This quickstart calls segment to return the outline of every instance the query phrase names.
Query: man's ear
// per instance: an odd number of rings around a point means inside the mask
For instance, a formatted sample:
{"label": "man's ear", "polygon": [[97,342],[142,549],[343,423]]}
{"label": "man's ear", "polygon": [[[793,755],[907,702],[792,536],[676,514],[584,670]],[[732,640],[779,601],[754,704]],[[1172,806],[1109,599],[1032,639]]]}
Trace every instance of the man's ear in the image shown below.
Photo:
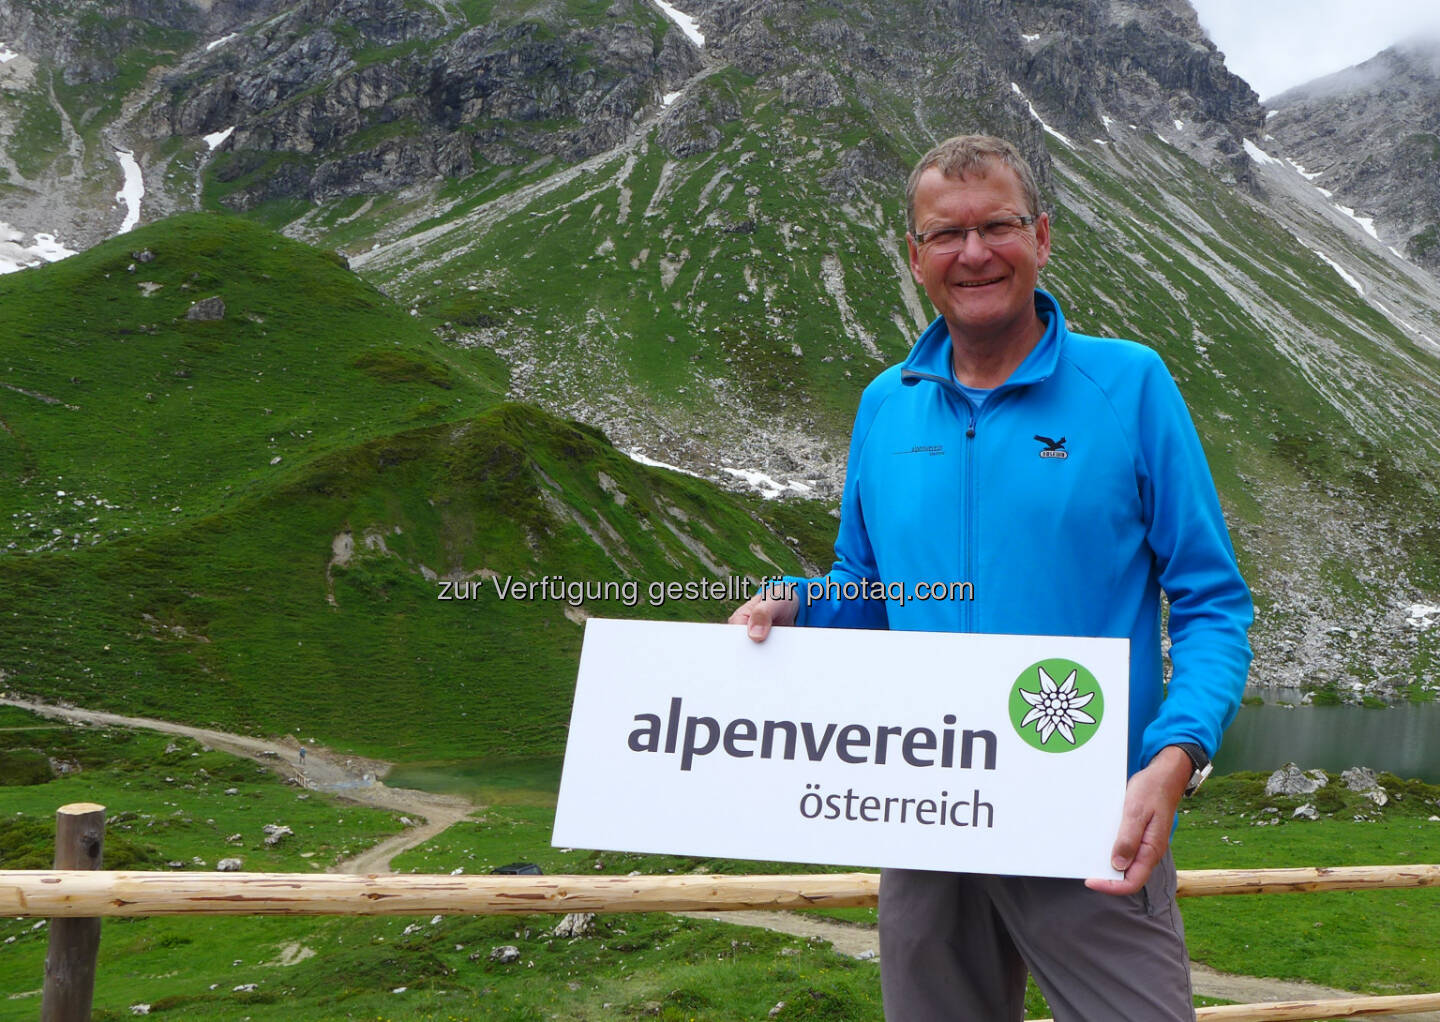
{"label": "man's ear", "polygon": [[[913,234],[907,231],[906,238],[911,272],[915,282],[923,288],[924,282],[921,267],[919,250]],[[1047,253],[1048,251],[1048,232],[1047,234]]]}
{"label": "man's ear", "polygon": [[1037,218],[1035,226],[1037,246],[1036,252],[1037,268],[1044,267],[1048,261],[1051,246],[1050,227],[1048,213],[1040,213]]}

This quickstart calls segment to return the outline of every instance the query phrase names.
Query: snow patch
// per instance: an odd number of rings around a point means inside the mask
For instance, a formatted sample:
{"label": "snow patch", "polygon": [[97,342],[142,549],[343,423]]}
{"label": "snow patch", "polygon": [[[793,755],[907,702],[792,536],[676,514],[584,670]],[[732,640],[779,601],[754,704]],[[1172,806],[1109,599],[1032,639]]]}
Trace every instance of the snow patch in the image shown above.
{"label": "snow patch", "polygon": [[1348,207],[1338,204],[1334,204],[1335,208],[1358,224],[1373,238],[1378,241],[1380,240],[1373,226],[1374,222],[1373,218],[1358,216],[1353,208]]}
{"label": "snow patch", "polygon": [[1115,122],[1113,119],[1102,113],[1101,118],[1103,124],[1107,131],[1108,131]]}
{"label": "snow patch", "polygon": [[674,465],[649,458],[636,448],[622,451],[631,459],[643,465],[670,470],[697,478],[705,478],[697,473]]}
{"label": "snow patch", "polygon": [[33,234],[33,242],[28,245],[24,244],[25,234],[0,220],[0,273],[8,273],[47,262],[53,262],[75,254],[75,250],[68,249],[58,242],[54,235],[43,233]]}
{"label": "snow patch", "polygon": [[1022,33],[1021,36],[1024,41],[1029,42],[1033,42],[1039,40],[1041,37],[1039,33],[1031,34]]}
{"label": "snow patch", "polygon": [[673,104],[683,92],[680,91],[663,94],[662,101],[662,106],[667,107]]}
{"label": "snow patch", "polygon": [[705,36],[699,31],[697,19],[682,12],[663,0],[653,0],[657,7],[680,28],[685,35],[698,47],[703,47],[705,43]]}
{"label": "snow patch", "polygon": [[1365,297],[1365,289],[1361,282],[1345,270],[1341,265],[1319,250],[1311,248],[1310,250],[1320,257],[1323,261],[1332,267],[1342,279],[1354,289],[1360,297]]}
{"label": "snow patch", "polygon": [[115,196],[116,201],[124,203],[127,209],[125,218],[117,233],[122,234],[131,230],[139,221],[141,206],[141,200],[144,194],[143,179],[139,165],[131,151],[116,149],[116,154],[121,164],[124,175],[124,184]]}
{"label": "snow patch", "polygon": [[215,150],[228,139],[235,130],[235,125],[223,130],[203,136],[204,140],[211,151]]}
{"label": "snow patch", "polygon": [[1175,129],[1178,131],[1184,130],[1184,124],[1181,120],[1177,119],[1173,121]]}
{"label": "snow patch", "polygon": [[758,491],[765,499],[776,499],[783,493],[790,491],[803,495],[813,492],[813,486],[796,480],[781,483],[762,471],[751,469],[740,469],[721,466],[722,471],[743,481]]}
{"label": "snow patch", "polygon": [[208,53],[236,38],[237,33],[232,33],[208,43],[205,48]]}
{"label": "snow patch", "polygon": [[1260,164],[1284,165],[1284,161],[1271,156],[1265,152],[1249,139],[1245,138],[1243,141],[1243,147],[1252,160]]}
{"label": "snow patch", "polygon": [[0,64],[6,63],[19,56],[18,52],[11,50],[6,43],[0,43]]}
{"label": "snow patch", "polygon": [[1072,150],[1078,147],[1065,135],[1047,124],[1017,84],[1012,82],[1012,89],[1026,104],[1032,117],[1039,122],[1044,131],[1058,139],[1066,146]]}
{"label": "snow patch", "polygon": [[1267,121],[1274,117],[1278,115],[1279,111],[1277,110],[1269,110],[1266,114],[1265,120]]}

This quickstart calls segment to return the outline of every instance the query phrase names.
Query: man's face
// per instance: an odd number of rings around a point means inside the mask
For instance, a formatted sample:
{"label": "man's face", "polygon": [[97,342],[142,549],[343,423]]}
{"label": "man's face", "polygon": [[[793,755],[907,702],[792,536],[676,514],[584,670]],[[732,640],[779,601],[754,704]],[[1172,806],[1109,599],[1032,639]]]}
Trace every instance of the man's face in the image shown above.
{"label": "man's face", "polygon": [[[958,251],[943,254],[933,251],[933,246],[918,246],[913,235],[907,235],[912,272],[950,328],[951,336],[974,343],[1003,343],[1016,337],[1034,321],[1033,296],[1039,269],[1047,262],[1050,249],[1048,214],[1039,214],[1033,227],[1024,228],[1006,245],[993,246],[972,231]],[[921,234],[943,227],[973,227],[1009,217],[1037,213],[1029,208],[1015,171],[994,160],[983,175],[973,173],[963,178],[950,178],[934,167],[925,170],[918,183],[914,203],[916,232]]]}

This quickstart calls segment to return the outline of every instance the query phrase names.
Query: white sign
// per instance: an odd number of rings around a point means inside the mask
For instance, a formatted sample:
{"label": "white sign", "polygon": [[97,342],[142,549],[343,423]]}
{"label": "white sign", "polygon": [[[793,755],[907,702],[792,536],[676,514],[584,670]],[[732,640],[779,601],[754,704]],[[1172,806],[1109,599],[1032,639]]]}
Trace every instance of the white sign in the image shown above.
{"label": "white sign", "polygon": [[1109,861],[1121,814],[1126,776],[1129,641],[1121,639],[779,628],[763,643],[753,643],[742,626],[589,619],[586,629],[553,835],[558,846],[769,860],[1063,877],[1118,877]]}

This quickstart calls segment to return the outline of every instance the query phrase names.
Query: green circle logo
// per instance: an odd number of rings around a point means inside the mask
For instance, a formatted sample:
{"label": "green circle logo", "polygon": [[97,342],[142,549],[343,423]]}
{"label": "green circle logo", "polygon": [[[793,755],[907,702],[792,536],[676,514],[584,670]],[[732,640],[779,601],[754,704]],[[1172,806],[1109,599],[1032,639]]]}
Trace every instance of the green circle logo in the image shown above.
{"label": "green circle logo", "polygon": [[1085,744],[1098,729],[1103,716],[1104,700],[1099,683],[1089,670],[1074,661],[1058,658],[1041,661],[1028,667],[1017,680],[1011,691],[1009,707],[1012,724],[1020,737],[1030,745],[1043,751],[1059,753],[1071,751]]}

